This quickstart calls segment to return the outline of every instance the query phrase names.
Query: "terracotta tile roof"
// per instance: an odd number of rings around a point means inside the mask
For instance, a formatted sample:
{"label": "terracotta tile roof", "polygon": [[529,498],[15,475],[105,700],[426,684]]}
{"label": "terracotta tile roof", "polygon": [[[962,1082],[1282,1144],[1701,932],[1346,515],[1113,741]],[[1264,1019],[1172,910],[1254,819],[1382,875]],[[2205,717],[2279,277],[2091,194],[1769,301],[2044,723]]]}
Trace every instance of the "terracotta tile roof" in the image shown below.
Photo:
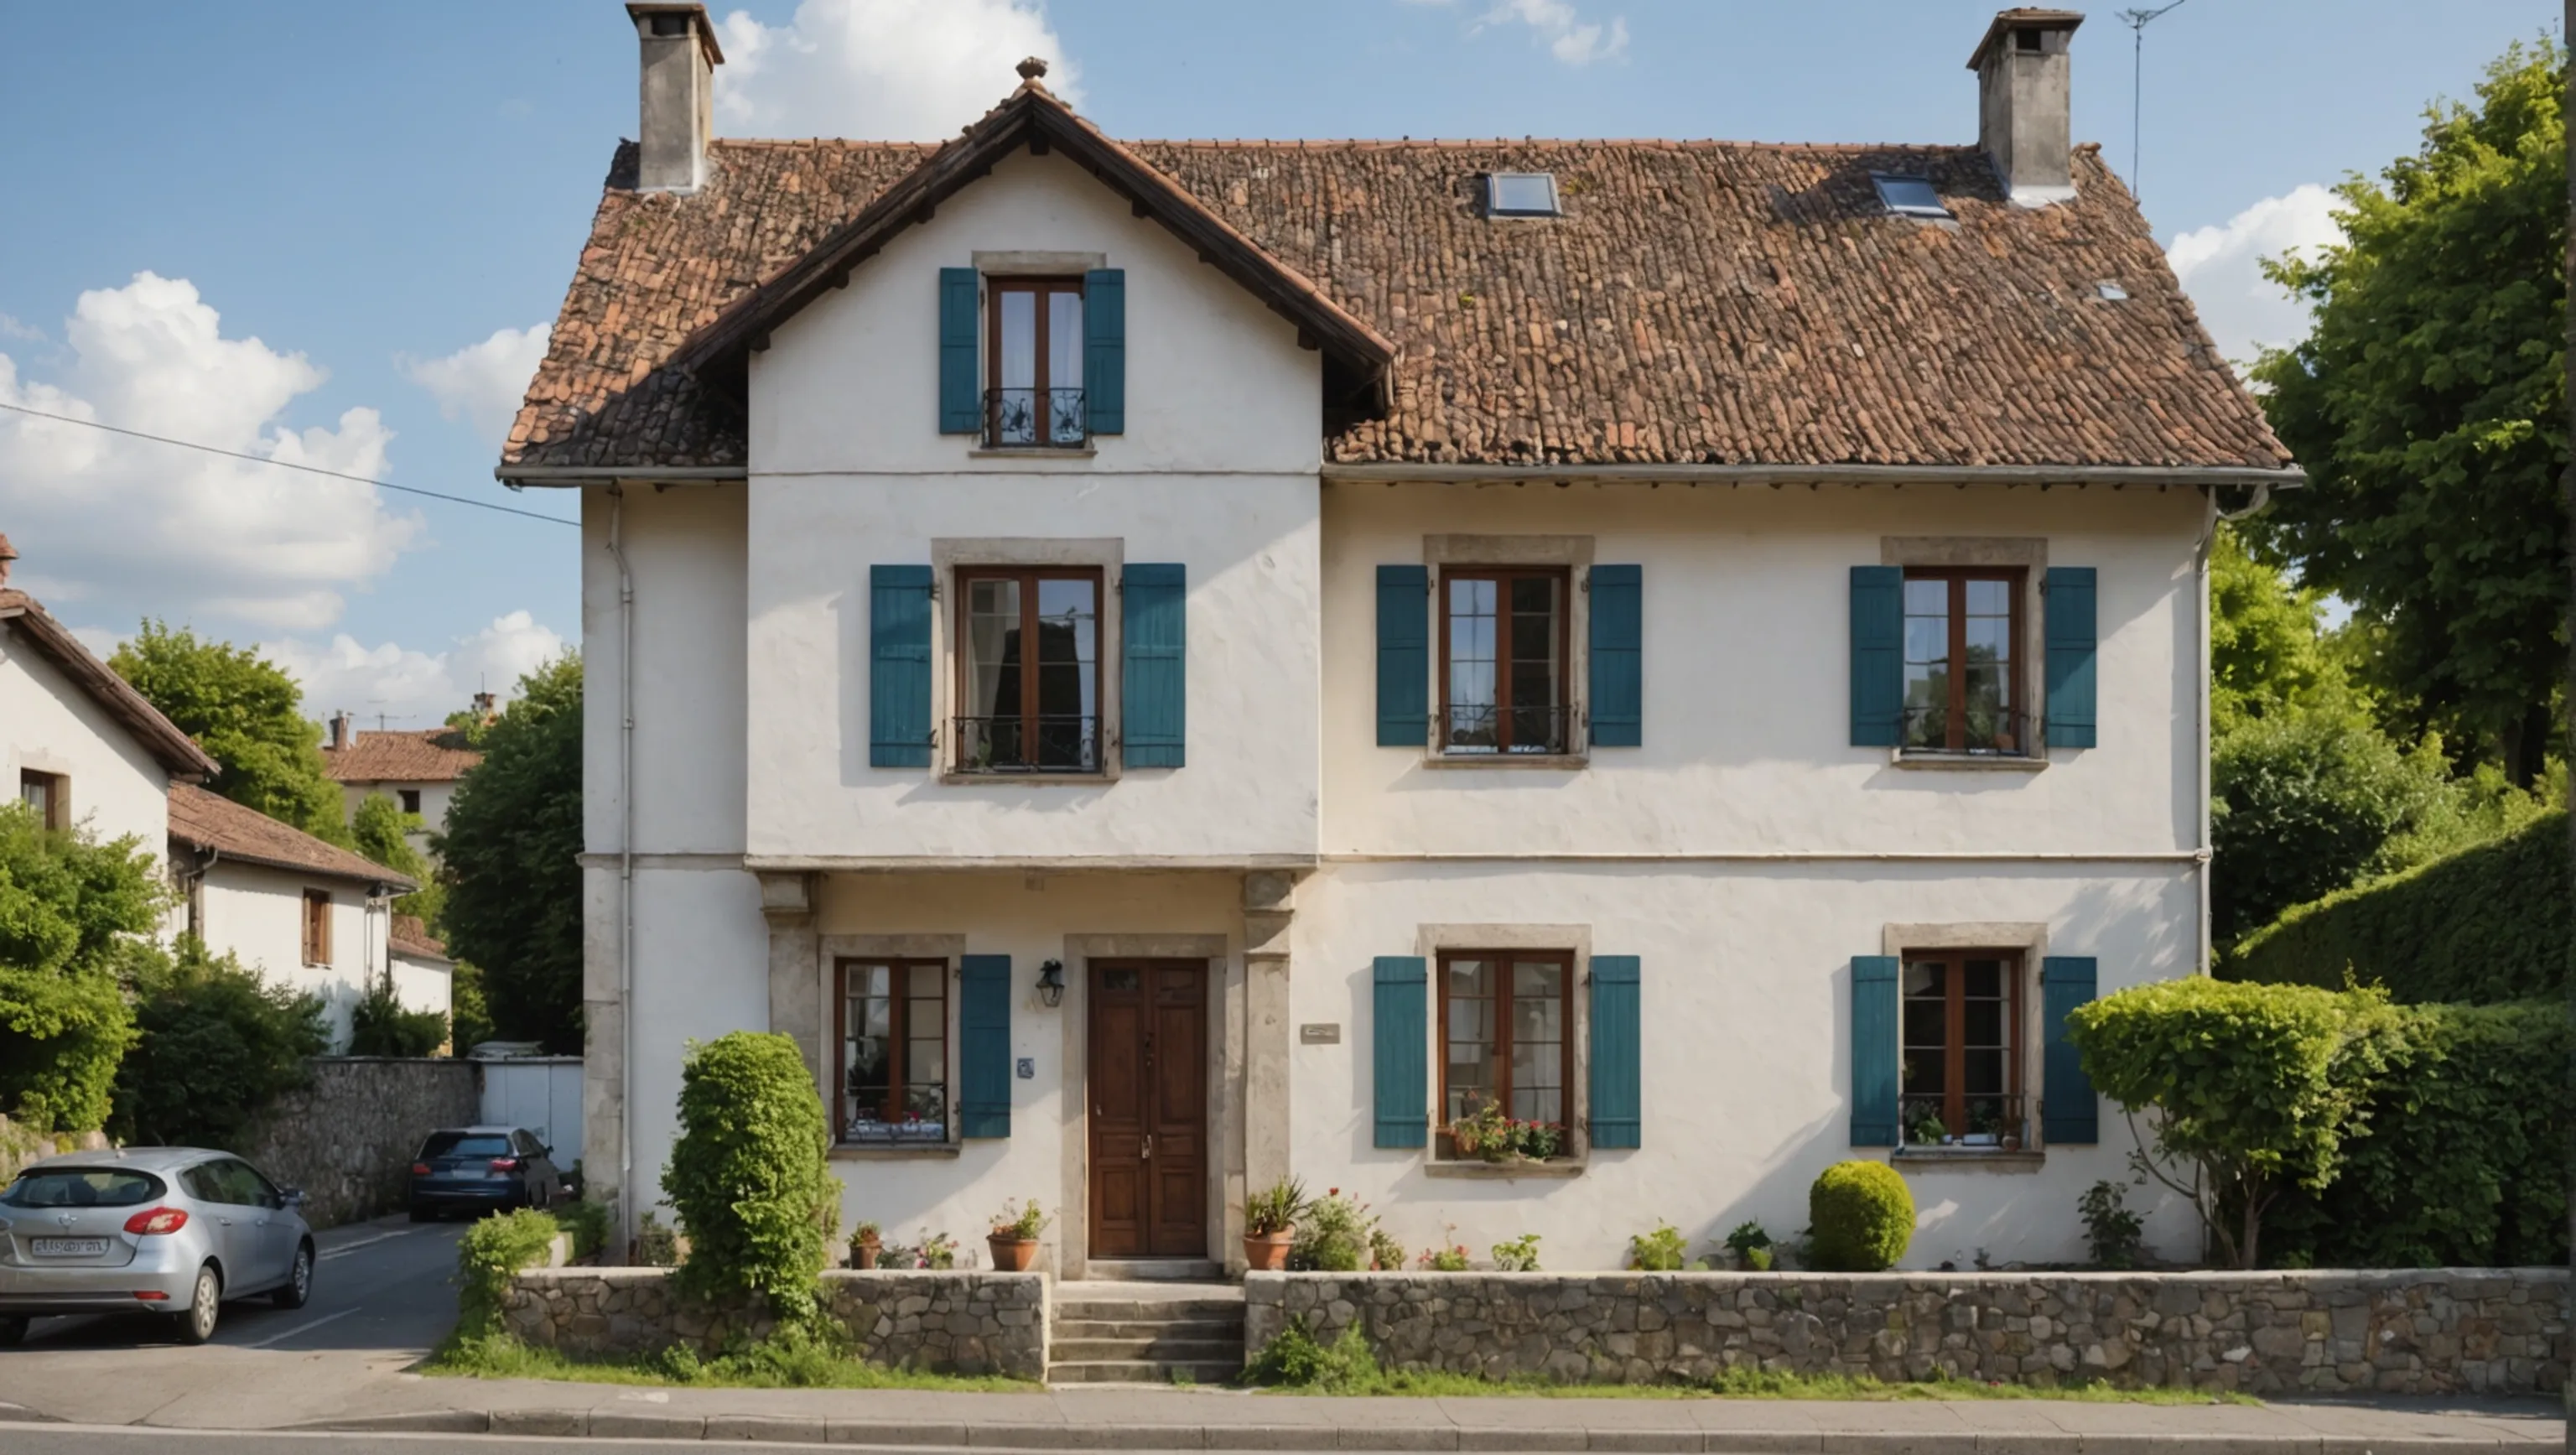
{"label": "terracotta tile roof", "polygon": [[33,598],[15,589],[0,588],[0,631],[19,638],[76,683],[128,731],[174,776],[186,779],[213,777],[220,768],[198,745],[122,678],[95,656]]}
{"label": "terracotta tile roof", "polygon": [[481,762],[482,754],[466,746],[447,728],[414,731],[353,731],[351,745],[344,748],[323,747],[323,755],[328,775],[343,783],[453,781]]}
{"label": "terracotta tile roof", "polygon": [[420,958],[444,960],[448,958],[443,943],[428,934],[424,921],[418,916],[396,914],[392,916],[388,940],[394,953]]}
{"label": "terracotta tile roof", "polygon": [[403,893],[420,887],[409,878],[210,791],[185,784],[172,786],[169,795],[169,836],[173,844],[199,851],[216,850],[223,858],[339,879],[385,884]]}
{"label": "terracotta tile roof", "polygon": [[[2074,153],[2075,200],[2036,210],[2010,205],[1986,157],[1973,148],[1649,141],[1131,142],[1124,149],[1191,193],[1211,213],[1396,346],[1385,416],[1351,423],[1325,441],[1332,462],[2049,465],[2278,468],[2291,460],[2216,352],[2127,191],[2090,146]],[[691,197],[633,192],[634,147],[620,147],[549,347],[504,449],[502,475],[524,468],[742,465],[740,410],[721,384],[673,365],[684,343],[763,282],[777,278],[939,150],[925,145],[822,141],[713,143],[710,185]],[[1481,177],[1502,170],[1556,174],[1565,217],[1493,220],[1480,213]],[[1956,223],[1890,216],[1877,202],[1874,171],[1930,176]]]}

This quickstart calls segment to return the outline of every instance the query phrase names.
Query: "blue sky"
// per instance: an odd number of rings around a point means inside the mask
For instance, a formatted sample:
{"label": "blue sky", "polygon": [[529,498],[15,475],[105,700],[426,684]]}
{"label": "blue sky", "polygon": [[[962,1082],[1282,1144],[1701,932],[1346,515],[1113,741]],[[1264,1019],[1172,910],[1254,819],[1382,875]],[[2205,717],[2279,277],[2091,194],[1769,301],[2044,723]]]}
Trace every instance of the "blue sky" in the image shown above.
{"label": "blue sky", "polygon": [[[491,479],[500,426],[570,276],[611,147],[635,128],[635,41],[614,0],[170,4],[89,0],[78,6],[16,6],[0,39],[0,127],[13,139],[8,226],[0,226],[0,400],[570,516],[568,497],[504,492]],[[1054,83],[1110,133],[1127,136],[1675,136],[1818,141],[1970,141],[1976,88],[1963,62],[1996,6],[1943,0],[1737,3],[1733,0],[1316,0],[769,0],[715,8],[726,43],[720,133],[943,136],[1008,91],[1018,55],[1055,58]],[[308,707],[423,724],[579,636],[573,530],[0,415],[0,525],[26,555],[16,579],[102,644],[150,612],[269,649],[308,679]],[[2189,0],[2147,32],[2143,185],[2148,213],[2224,347],[2285,340],[2297,316],[2260,296],[2253,258],[2332,236],[2320,187],[2413,148],[2428,99],[2467,95],[2488,59],[2555,24],[2556,0]],[[2130,172],[2131,34],[2106,7],[2076,36],[2075,132]]]}

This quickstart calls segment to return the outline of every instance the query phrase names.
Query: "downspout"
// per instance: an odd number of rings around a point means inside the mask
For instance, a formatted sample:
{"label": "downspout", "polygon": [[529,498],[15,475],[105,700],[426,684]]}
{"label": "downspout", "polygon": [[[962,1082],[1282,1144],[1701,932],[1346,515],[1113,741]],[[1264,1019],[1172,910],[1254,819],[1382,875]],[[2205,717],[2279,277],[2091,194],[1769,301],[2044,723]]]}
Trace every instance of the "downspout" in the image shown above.
{"label": "downspout", "polygon": [[2216,487],[2210,488],[2204,524],[2196,550],[2198,669],[2195,691],[2198,741],[2196,878],[2198,890],[2198,974],[2207,975],[2214,971],[2213,916],[2212,772],[2211,768],[2212,632],[2213,620],[2210,593],[2210,563],[2217,526],[2256,515],[2268,507],[2271,484],[2256,484],[2253,499],[2241,510],[2227,511],[2220,507]]}
{"label": "downspout", "polygon": [[612,504],[607,547],[616,564],[619,581],[619,890],[618,987],[621,1033],[620,1073],[619,1220],[622,1237],[631,1248],[634,1235],[633,1154],[634,1017],[632,989],[633,879],[633,783],[634,679],[632,667],[633,590],[631,573],[622,542],[623,489],[613,482],[606,488]]}

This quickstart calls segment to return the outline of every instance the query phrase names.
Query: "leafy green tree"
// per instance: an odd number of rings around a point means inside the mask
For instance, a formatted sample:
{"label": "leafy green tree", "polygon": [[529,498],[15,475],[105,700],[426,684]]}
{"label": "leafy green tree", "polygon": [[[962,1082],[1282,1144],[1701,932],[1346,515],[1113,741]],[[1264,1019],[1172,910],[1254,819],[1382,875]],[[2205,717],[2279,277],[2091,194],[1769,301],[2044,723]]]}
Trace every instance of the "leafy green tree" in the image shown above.
{"label": "leafy green tree", "polygon": [[197,637],[192,631],[146,619],[136,637],[120,646],[108,664],[221,765],[221,773],[207,786],[226,797],[335,844],[349,845],[340,786],[328,777],[320,751],[321,728],[301,715],[301,689],[291,675],[251,650]]}
{"label": "leafy green tree", "polygon": [[2400,1050],[2403,1025],[2383,994],[2189,978],[2134,987],[2079,1007],[2070,1014],[2070,1033],[2096,1089],[2133,1114],[2149,1113],[2137,1169],[2190,1199],[2223,1257],[2236,1268],[2258,1268],[2263,1216],[2294,1188],[2322,1189],[2340,1172],[2346,1142],[2367,1129],[2371,1092]]}
{"label": "leafy green tree", "polygon": [[42,1130],[77,1131],[99,1128],[109,1115],[111,1082],[134,1034],[121,983],[151,949],[149,939],[167,899],[152,856],[133,838],[101,843],[86,831],[52,832],[24,804],[0,804],[0,1108]]}
{"label": "leafy green tree", "polygon": [[2362,880],[2411,867],[2440,836],[2425,832],[2453,815],[2447,765],[2436,739],[2412,752],[2400,750],[2356,710],[2291,713],[2249,720],[2215,743],[2212,755],[2212,941],[2224,948],[2270,923],[2284,911]]}
{"label": "leafy green tree", "polygon": [[425,830],[421,815],[403,812],[393,798],[381,792],[368,793],[349,818],[353,850],[372,862],[402,874],[422,888],[394,900],[394,912],[421,918],[433,936],[443,936],[445,892],[424,856],[413,847],[407,835]]}
{"label": "leafy green tree", "polygon": [[322,1004],[316,996],[265,982],[229,955],[213,956],[193,937],[182,937],[174,954],[156,952],[145,961],[136,980],[135,1018],[139,1039],[116,1073],[113,1131],[124,1142],[233,1149],[244,1130],[278,1095],[306,1084],[306,1060],[328,1046]]}
{"label": "leafy green tree", "polygon": [[2233,527],[2222,526],[2213,540],[2210,563],[2211,716],[2213,737],[2222,739],[2249,721],[2279,717],[2298,711],[2337,710],[2353,705],[2345,661],[2333,650],[2321,628],[2322,593],[2290,584],[2280,569],[2248,554]]}
{"label": "leafy green tree", "polygon": [[445,920],[451,952],[481,967],[483,994],[493,1032],[502,1038],[540,1041],[553,1053],[581,1052],[582,898],[577,856],[582,848],[582,670],[579,656],[567,655],[521,678],[519,697],[483,735],[484,759],[461,779],[449,807],[444,834],[434,841],[448,888]]}
{"label": "leafy green tree", "polygon": [[2477,104],[2430,108],[2419,153],[2392,161],[2379,184],[2357,176],[2340,186],[2343,244],[2269,265],[2275,278],[2314,305],[2312,333],[2293,349],[2268,352],[2253,369],[2272,425],[2309,472],[2308,487],[2276,496],[2271,512],[2248,526],[2260,549],[2296,567],[2303,583],[2336,593],[2376,627],[2370,673],[2407,703],[2418,728],[2442,728],[2464,743],[2493,744],[2512,783],[2527,789],[2543,770],[2564,649],[2568,520],[2558,484],[2568,460],[2563,379],[2567,178],[2561,94],[2562,46],[2547,38],[2506,51],[2477,87]]}

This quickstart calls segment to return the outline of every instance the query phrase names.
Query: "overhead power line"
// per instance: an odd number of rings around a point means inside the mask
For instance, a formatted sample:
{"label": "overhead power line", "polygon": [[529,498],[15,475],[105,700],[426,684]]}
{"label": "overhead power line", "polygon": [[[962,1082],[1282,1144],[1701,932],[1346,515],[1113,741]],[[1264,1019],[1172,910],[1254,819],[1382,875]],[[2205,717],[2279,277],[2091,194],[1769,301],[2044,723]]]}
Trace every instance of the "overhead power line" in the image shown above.
{"label": "overhead power line", "polygon": [[258,464],[343,480],[560,525],[579,526],[578,521],[486,501],[396,483],[352,473],[246,453],[2,402],[1,410]]}

